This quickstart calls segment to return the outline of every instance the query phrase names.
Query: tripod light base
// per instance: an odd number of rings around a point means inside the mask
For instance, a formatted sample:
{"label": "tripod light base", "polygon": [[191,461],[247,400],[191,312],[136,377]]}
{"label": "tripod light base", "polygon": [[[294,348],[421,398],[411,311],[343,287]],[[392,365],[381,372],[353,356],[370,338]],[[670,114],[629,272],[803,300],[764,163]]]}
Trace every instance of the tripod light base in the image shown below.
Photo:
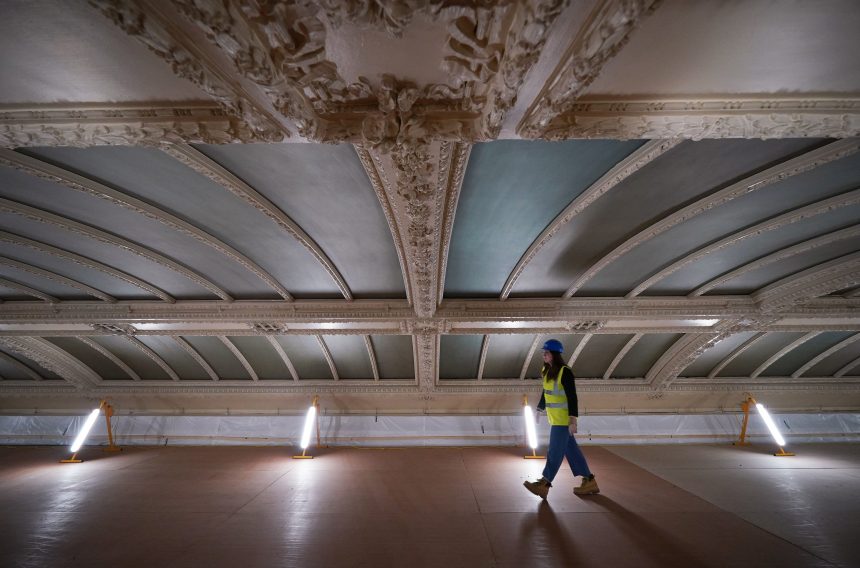
{"label": "tripod light base", "polygon": [[291,459],[313,459],[314,456],[304,455],[296,455],[291,457],[293,458]]}
{"label": "tripod light base", "polygon": [[109,447],[103,448],[103,451],[108,452],[119,452],[123,451],[123,448],[115,446],[111,447]]}
{"label": "tripod light base", "polygon": [[545,459],[545,456],[539,455],[526,455],[525,454],[524,459]]}
{"label": "tripod light base", "polygon": [[62,459],[64,460],[59,460],[59,463],[82,463],[83,460],[77,459]]}
{"label": "tripod light base", "polygon": [[773,455],[779,457],[788,457],[795,456],[796,454],[788,452],[787,452],[782,448],[780,448],[779,452],[774,453]]}

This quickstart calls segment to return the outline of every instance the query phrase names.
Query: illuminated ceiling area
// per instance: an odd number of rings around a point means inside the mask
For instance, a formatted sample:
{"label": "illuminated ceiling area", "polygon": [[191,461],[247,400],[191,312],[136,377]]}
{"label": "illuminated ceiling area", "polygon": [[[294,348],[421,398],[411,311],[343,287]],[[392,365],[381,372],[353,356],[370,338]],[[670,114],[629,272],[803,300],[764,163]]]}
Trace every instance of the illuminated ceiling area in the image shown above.
{"label": "illuminated ceiling area", "polygon": [[317,394],[330,413],[516,413],[524,394],[537,394],[542,341],[559,338],[576,376],[583,412],[706,412],[735,407],[748,391],[778,410],[856,410],[860,405],[860,37],[860,6],[851,0],[730,3],[672,0],[514,1],[471,7],[438,2],[284,2],[11,0],[0,5],[0,405],[2,413],[79,411],[108,396],[118,409],[140,412],[295,412]]}

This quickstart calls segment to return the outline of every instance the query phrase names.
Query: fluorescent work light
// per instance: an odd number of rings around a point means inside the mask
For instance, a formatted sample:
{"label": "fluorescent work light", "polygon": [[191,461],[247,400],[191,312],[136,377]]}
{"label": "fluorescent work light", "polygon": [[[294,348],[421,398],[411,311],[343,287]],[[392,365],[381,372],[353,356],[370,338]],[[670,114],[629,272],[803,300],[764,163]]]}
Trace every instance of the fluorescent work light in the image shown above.
{"label": "fluorescent work light", "polygon": [[746,393],[747,397],[741,404],[744,416],[739,440],[735,443],[738,445],[748,445],[746,433],[751,405],[755,404],[756,408],[761,416],[774,440],[779,447],[779,451],[773,455],[778,456],[792,456],[795,454],[784,451],[784,447],[786,444],[785,440],[777,428],[775,423],[767,410],[763,404],[759,403],[750,395]]}
{"label": "fluorescent work light", "polygon": [[532,449],[532,455],[527,455],[523,457],[526,459],[543,459],[544,457],[536,454],[537,445],[538,446],[535,423],[535,417],[531,407],[529,406],[527,396],[524,394],[523,401],[523,408],[525,425],[527,442],[528,446]]}
{"label": "fluorescent work light", "polygon": [[317,423],[317,414],[318,396],[314,396],[311,406],[308,409],[300,442],[300,446],[302,449],[302,455],[292,456],[295,459],[312,459],[313,456],[306,455],[307,448],[310,444],[311,434],[315,423]]}

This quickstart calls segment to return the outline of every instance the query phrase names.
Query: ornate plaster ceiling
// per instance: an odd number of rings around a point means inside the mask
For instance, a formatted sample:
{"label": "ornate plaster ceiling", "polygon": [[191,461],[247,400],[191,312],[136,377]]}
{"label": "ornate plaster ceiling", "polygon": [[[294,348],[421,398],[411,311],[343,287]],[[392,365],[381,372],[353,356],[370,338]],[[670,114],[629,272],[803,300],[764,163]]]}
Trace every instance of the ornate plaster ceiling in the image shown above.
{"label": "ornate plaster ceiling", "polygon": [[111,396],[140,411],[224,408],[267,411],[300,407],[311,394],[324,393],[341,412],[509,412],[534,385],[543,338],[562,338],[588,409],[599,411],[711,410],[733,404],[741,390],[761,390],[783,408],[857,408],[860,398],[860,76],[857,3],[837,0],[812,11],[808,3],[757,1],[728,4],[663,0],[514,1],[493,3],[397,2],[219,2],[203,0],[62,2],[47,0],[2,4],[0,85],[0,410],[76,408],[92,397]]}

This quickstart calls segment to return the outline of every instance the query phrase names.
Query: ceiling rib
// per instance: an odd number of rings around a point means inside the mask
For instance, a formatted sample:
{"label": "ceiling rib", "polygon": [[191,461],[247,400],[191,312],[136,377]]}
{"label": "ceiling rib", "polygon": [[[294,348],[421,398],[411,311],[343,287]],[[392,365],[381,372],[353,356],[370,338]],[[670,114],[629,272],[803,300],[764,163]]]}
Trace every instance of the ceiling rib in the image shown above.
{"label": "ceiling rib", "polygon": [[839,378],[845,375],[851,370],[859,365],[860,365],[860,356],[844,366],[835,373],[833,377]]}
{"label": "ceiling rib", "polygon": [[483,378],[483,374],[491,336],[487,333],[483,338],[480,351],[479,360],[476,379],[480,382]]}
{"label": "ceiling rib", "polygon": [[215,371],[196,349],[187,341],[182,336],[170,336],[176,344],[189,354],[200,367],[203,368],[212,381],[218,381],[219,377]]}
{"label": "ceiling rib", "polygon": [[60,303],[59,299],[55,297],[15,281],[0,277],[0,285],[40,299],[48,303]]}
{"label": "ceiling rib", "polygon": [[860,333],[855,333],[855,334],[843,340],[817,355],[804,364],[791,374],[792,378],[800,377],[811,368],[835,353],[859,340],[860,340]]}
{"label": "ceiling rib", "polygon": [[36,363],[45,369],[54,373],[78,389],[85,390],[99,385],[103,382],[102,378],[84,363],[63,349],[39,337],[10,337],[0,337],[0,345],[17,354]]}
{"label": "ceiling rib", "polygon": [[299,381],[299,376],[291,360],[277,340],[272,335],[266,335],[267,340],[277,353],[287,368],[293,381]]}
{"label": "ceiling rib", "polygon": [[778,351],[763,363],[751,373],[750,378],[752,379],[756,378],[764,372],[768,368],[777,361],[796,348],[817,336],[821,332],[811,332],[804,335]]}
{"label": "ceiling rib", "polygon": [[637,296],[650,287],[681,269],[703,258],[708,255],[744,241],[749,238],[771,231],[778,230],[788,225],[842,208],[860,203],[860,188],[837,196],[826,199],[795,209],[734,233],[722,239],[692,252],[656,273],[635,287],[626,297],[632,298]]}
{"label": "ceiling rib", "polygon": [[76,338],[105,357],[117,366],[133,380],[140,381],[141,377],[130,367],[117,356],[96,341],[86,336],[80,336]]}
{"label": "ceiling rib", "polygon": [[609,380],[616,368],[627,354],[645,334],[637,333],[629,340],[627,342],[618,353],[606,370],[603,376],[603,380]]}
{"label": "ceiling rib", "polygon": [[163,145],[162,150],[191,169],[216,183],[266,216],[297,241],[316,259],[333,280],[345,298],[351,300],[353,296],[345,280],[333,263],[318,244],[296,223],[282,210],[260,193],[218,163],[190,145],[183,144]]}
{"label": "ceiling rib", "polygon": [[724,358],[708,373],[707,378],[710,379],[714,379],[722,370],[724,368],[736,358],[750,348],[767,334],[766,332],[761,332],[755,334],[733,350]]}
{"label": "ceiling rib", "polygon": [[471,152],[472,146],[468,144],[455,144],[453,151],[452,165],[449,171],[449,178],[442,211],[441,234],[439,258],[437,305],[441,304],[444,294],[448,257],[454,221],[467,163]]}
{"label": "ceiling rib", "polygon": [[0,210],[20,215],[28,219],[60,228],[130,252],[180,274],[195,283],[208,290],[225,301],[234,300],[228,293],[200,274],[185,266],[153,250],[97,228],[33,207],[0,197]]}
{"label": "ceiling rib", "polygon": [[55,183],[66,188],[94,196],[158,222],[192,238],[201,243],[210,247],[244,267],[272,288],[283,298],[289,301],[293,299],[287,290],[270,274],[245,255],[204,230],[160,208],[94,181],[64,169],[20,153],[0,148],[0,164],[8,166],[26,173]]}
{"label": "ceiling rib", "polygon": [[0,257],[0,265],[7,266],[17,270],[30,273],[81,291],[106,302],[113,303],[117,302],[116,298],[78,281],[45,269],[40,268],[29,264],[5,257]]}
{"label": "ceiling rib", "polygon": [[727,272],[709,281],[690,293],[687,297],[695,297],[700,296],[713,289],[742,275],[752,271],[799,254],[846,239],[860,236],[860,224],[809,239],[792,246],[786,247]]}
{"label": "ceiling rib", "polygon": [[371,338],[369,335],[363,335],[364,341],[367,351],[371,366],[373,378],[375,381],[379,381],[380,377],[375,353]]}
{"label": "ceiling rib", "polygon": [[116,335],[122,338],[142,352],[154,362],[174,381],[179,381],[180,379],[177,374],[164,359],[148,346],[136,338],[128,335]]}
{"label": "ceiling rib", "polygon": [[0,241],[16,244],[78,264],[104,273],[128,283],[156,296],[165,301],[171,303],[176,301],[163,290],[120,270],[114,268],[102,263],[63,249],[8,232],[0,230]]}
{"label": "ceiling rib", "polygon": [[525,380],[529,365],[532,359],[543,336],[539,334],[535,336],[535,337],[530,347],[523,363],[519,377],[520,380]]}
{"label": "ceiling rib", "polygon": [[317,341],[328,364],[334,380],[338,382],[339,377],[334,360],[329,349],[321,335],[314,335]]}
{"label": "ceiling rib", "polygon": [[38,373],[27,365],[15,358],[0,350],[0,360],[7,362],[21,371],[33,380],[38,381],[42,381],[43,377]]}
{"label": "ceiling rib", "polygon": [[798,273],[791,275],[754,292],[751,296],[763,311],[773,312],[829,294],[840,289],[860,283],[860,252],[853,252],[832,260],[820,263]]}
{"label": "ceiling rib", "polygon": [[631,250],[676,226],[725,203],[796,175],[810,171],[817,167],[851,155],[860,150],[860,140],[850,139],[837,141],[797,157],[790,159],[706,196],[687,206],[664,217],[659,221],[633,235],[596,262],[569,287],[563,297],[570,298],[599,272]]}
{"label": "ceiling rib", "polygon": [[524,271],[526,266],[534,259],[542,248],[557,234],[559,230],[601,197],[632,175],[681,143],[681,139],[674,140],[652,140],[647,142],[618,163],[580,194],[557,216],[531,244],[509,275],[501,291],[500,299],[504,300],[509,296],[516,282]]}
{"label": "ceiling rib", "polygon": [[572,353],[568,361],[567,366],[572,368],[576,360],[592,337],[594,335],[590,333],[586,333],[576,347]]}
{"label": "ceiling rib", "polygon": [[406,256],[406,250],[397,227],[397,223],[391,201],[387,194],[383,177],[378,169],[370,152],[362,146],[356,145],[354,147],[377,197],[388,225],[400,265],[408,303],[413,306],[414,301]]}
{"label": "ceiling rib", "polygon": [[259,377],[251,364],[234,343],[226,336],[218,336],[218,338],[230,351],[242,365],[253,381],[258,381]]}

